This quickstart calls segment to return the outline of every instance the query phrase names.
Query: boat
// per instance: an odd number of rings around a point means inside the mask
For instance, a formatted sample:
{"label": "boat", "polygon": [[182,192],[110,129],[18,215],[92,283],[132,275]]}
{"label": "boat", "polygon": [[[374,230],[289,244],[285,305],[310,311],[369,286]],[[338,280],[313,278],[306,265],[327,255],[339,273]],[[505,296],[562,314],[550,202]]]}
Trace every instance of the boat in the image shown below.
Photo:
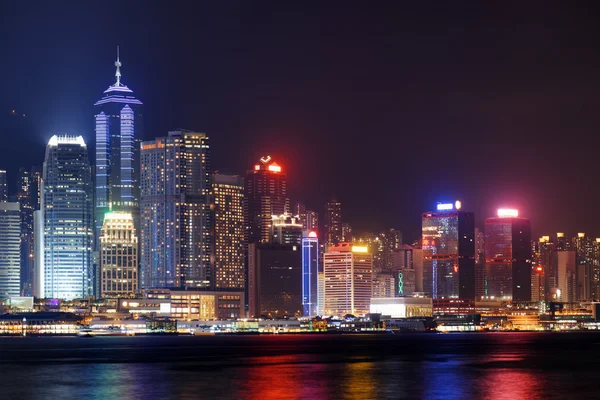
{"label": "boat", "polygon": [[129,330],[125,327],[113,326],[107,326],[109,327],[93,328],[87,327],[81,328],[77,334],[77,336],[82,337],[109,336],[134,336],[134,332]]}

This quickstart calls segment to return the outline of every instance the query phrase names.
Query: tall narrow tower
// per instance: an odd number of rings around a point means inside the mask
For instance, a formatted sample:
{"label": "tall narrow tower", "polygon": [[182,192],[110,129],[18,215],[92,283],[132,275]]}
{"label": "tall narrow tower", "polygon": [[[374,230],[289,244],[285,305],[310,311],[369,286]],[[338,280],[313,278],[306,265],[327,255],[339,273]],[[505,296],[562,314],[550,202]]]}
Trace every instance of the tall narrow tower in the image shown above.
{"label": "tall narrow tower", "polygon": [[[81,136],[53,136],[47,146],[43,171],[42,198],[43,230],[43,263],[35,272],[41,276],[36,280],[40,286],[37,292],[38,297],[60,298],[68,300],[84,297],[92,294],[93,282],[92,261],[93,229],[93,191],[91,173],[86,144]],[[38,252],[37,257],[42,257]]]}
{"label": "tall narrow tower", "polygon": [[142,136],[142,102],[134,97],[132,90],[121,82],[120,61],[118,47],[115,74],[116,82],[104,91],[104,96],[94,104],[95,110],[96,156],[95,170],[96,186],[95,215],[95,235],[97,248],[105,214],[111,210],[132,212],[137,230],[139,223],[139,142]]}

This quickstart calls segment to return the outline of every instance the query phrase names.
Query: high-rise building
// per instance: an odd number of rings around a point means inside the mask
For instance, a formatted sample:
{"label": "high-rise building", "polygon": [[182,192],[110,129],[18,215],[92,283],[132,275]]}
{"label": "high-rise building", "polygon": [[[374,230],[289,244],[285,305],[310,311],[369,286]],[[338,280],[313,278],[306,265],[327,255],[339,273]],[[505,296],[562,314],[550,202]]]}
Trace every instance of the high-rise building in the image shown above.
{"label": "high-rise building", "polygon": [[336,245],[330,246],[324,256],[324,314],[342,316],[347,314],[360,315],[369,313],[372,290],[373,268],[373,259],[366,246],[357,246],[347,242],[343,242]]}
{"label": "high-rise building", "polygon": [[537,265],[532,269],[531,282],[532,293],[531,298],[531,302],[539,302],[544,301],[545,297],[545,286],[543,266]]}
{"label": "high-rise building", "polygon": [[[557,243],[550,240],[550,236],[542,236],[539,240],[540,264],[543,268],[544,272],[545,288],[545,297],[548,298],[553,290],[558,289],[558,278],[557,255]],[[558,239],[561,239],[561,233],[558,234]]]}
{"label": "high-rise building", "polygon": [[272,222],[270,227],[271,239],[271,243],[276,244],[290,244],[301,245],[303,234],[303,226],[298,216],[294,216],[287,214],[281,215],[272,215]]}
{"label": "high-rise building", "polygon": [[341,233],[342,239],[341,237],[341,241],[346,242],[352,242],[354,238],[353,237],[353,232],[351,224],[347,223],[342,223]]}
{"label": "high-rise building", "polygon": [[373,276],[372,287],[372,298],[385,298],[396,297],[396,278],[393,273],[389,272],[383,272],[379,273],[375,273]]}
{"label": "high-rise building", "polygon": [[562,250],[557,251],[558,281],[558,300],[564,302],[574,302],[576,299],[576,251],[572,250]]}
{"label": "high-rise building", "polygon": [[237,175],[226,175],[214,172],[212,179],[211,209],[212,215],[212,238],[213,242],[211,259],[214,264],[214,286],[217,290],[226,289],[244,290],[245,286],[244,232],[244,221],[243,208],[244,186],[243,178]]}
{"label": "high-rise building", "polygon": [[438,204],[436,212],[426,212],[422,214],[423,283],[423,290],[434,298],[459,298],[468,300],[475,299],[475,254],[474,231],[474,213],[461,211],[461,205],[458,200],[455,204]]}
{"label": "high-rise building", "polygon": [[485,295],[491,298],[502,300],[523,301],[531,301],[531,261],[532,257],[531,250],[531,225],[529,219],[518,217],[518,211],[510,209],[499,209],[497,217],[487,218],[485,222],[485,255]]}
{"label": "high-rise building", "polygon": [[475,228],[475,289],[476,299],[480,299],[485,297],[485,233],[481,231],[477,228]]}
{"label": "high-rise building", "polygon": [[7,202],[0,202],[0,297],[20,296],[20,278],[21,260],[20,255],[21,225],[20,210],[19,203]]}
{"label": "high-rise building", "polygon": [[139,212],[139,141],[142,137],[143,127],[142,122],[142,102],[134,97],[133,91],[121,82],[120,61],[117,48],[116,72],[115,76],[116,82],[104,91],[104,96],[94,104],[95,114],[96,152],[95,179],[96,190],[95,195],[95,229],[96,239],[100,238],[100,232],[105,214],[110,210],[132,212],[138,229]]}
{"label": "high-rise building", "polygon": [[596,301],[600,299],[600,238],[596,238],[593,244],[593,263],[591,283],[592,287],[592,298]]}
{"label": "high-rise building", "polygon": [[21,222],[21,294],[31,297],[32,293],[34,264],[33,257],[33,218],[34,206],[32,196],[32,177],[31,170],[26,168],[20,168],[17,183],[17,200],[20,204]]}
{"label": "high-rise building", "polygon": [[303,315],[311,317],[312,316],[318,315],[318,260],[319,250],[317,233],[314,231],[310,231],[307,236],[302,238],[302,295]]}
{"label": "high-rise building", "polygon": [[378,239],[377,262],[376,269],[383,271],[391,272],[393,265],[393,254],[402,244],[402,232],[395,229],[389,229],[380,233],[377,238]]}
{"label": "high-rise building", "polygon": [[325,239],[325,243],[328,247],[342,242],[342,215],[341,204],[334,196],[325,204],[325,223],[324,227]]}
{"label": "high-rise building", "polygon": [[207,288],[211,286],[212,273],[210,259],[211,246],[210,227],[210,194],[211,168],[208,136],[204,133],[185,131],[172,131],[165,137],[142,143],[141,150],[141,287],[145,289],[152,288],[170,288],[174,287]]}
{"label": "high-rise building", "polygon": [[256,164],[252,170],[248,171],[245,181],[245,211],[247,231],[247,243],[271,243],[271,232],[272,216],[286,214],[290,213],[290,202],[287,196],[287,176],[280,165],[275,162],[270,155],[261,158],[258,164]]}
{"label": "high-rise building", "polygon": [[302,293],[302,252],[299,245],[262,244],[251,243],[248,246],[248,294],[249,316],[255,316],[266,315],[272,317],[303,316]]}
{"label": "high-rise building", "polygon": [[138,238],[135,230],[133,217],[130,212],[110,212],[105,215],[100,237],[101,297],[134,297],[138,291]]}
{"label": "high-rise building", "polygon": [[53,136],[47,145],[43,172],[42,204],[43,220],[43,265],[35,271],[41,276],[38,280],[41,286],[38,297],[56,298],[69,300],[83,297],[93,294],[92,248],[93,244],[93,188],[86,144],[81,136]]}
{"label": "high-rise building", "polygon": [[8,193],[7,178],[7,174],[5,170],[0,170],[0,202],[4,202],[8,201]]}
{"label": "high-rise building", "polygon": [[593,285],[594,255],[594,242],[591,237],[585,235],[585,233],[578,233],[577,237],[573,238],[572,242],[573,246],[572,249],[576,251],[576,297],[575,295],[576,300],[589,301],[593,299],[592,289]]}

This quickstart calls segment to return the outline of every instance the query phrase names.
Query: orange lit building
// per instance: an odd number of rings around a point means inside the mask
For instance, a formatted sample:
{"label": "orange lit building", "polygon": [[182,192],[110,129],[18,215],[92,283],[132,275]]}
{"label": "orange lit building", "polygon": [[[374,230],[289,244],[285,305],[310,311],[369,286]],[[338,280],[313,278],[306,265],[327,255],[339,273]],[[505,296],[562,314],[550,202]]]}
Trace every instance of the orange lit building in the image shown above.
{"label": "orange lit building", "polygon": [[324,315],[335,315],[342,316],[346,314],[361,315],[369,313],[372,293],[373,259],[366,246],[356,246],[349,242],[343,242],[334,246],[330,246],[324,256]]}

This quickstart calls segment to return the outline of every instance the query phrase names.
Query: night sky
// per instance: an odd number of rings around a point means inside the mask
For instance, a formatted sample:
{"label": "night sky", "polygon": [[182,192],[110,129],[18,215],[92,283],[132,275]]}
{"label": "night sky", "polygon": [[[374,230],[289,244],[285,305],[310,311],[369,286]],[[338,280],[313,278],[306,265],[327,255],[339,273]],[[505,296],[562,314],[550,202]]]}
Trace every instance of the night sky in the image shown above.
{"label": "night sky", "polygon": [[[0,96],[0,169],[8,169],[13,186],[18,167],[42,164],[46,142],[53,133],[81,134],[93,148],[93,104],[114,81],[116,46],[120,44],[123,80],[145,104],[145,140],[164,135],[172,128],[187,128],[209,133],[214,168],[227,173],[244,173],[261,155],[270,154],[287,170],[292,200],[303,200],[308,208],[320,210],[332,193],[343,203],[344,219],[357,230],[375,230],[394,226],[404,231],[407,242],[420,234],[420,212],[435,208],[437,201],[461,199],[465,210],[475,211],[479,225],[500,206],[515,207],[532,220],[534,235],[584,232],[600,236],[599,198],[600,122],[600,5],[589,2],[478,2],[396,3],[308,2],[163,2],[107,2],[7,2],[0,2],[0,77],[3,87]],[[12,109],[25,118],[9,115]]]}

